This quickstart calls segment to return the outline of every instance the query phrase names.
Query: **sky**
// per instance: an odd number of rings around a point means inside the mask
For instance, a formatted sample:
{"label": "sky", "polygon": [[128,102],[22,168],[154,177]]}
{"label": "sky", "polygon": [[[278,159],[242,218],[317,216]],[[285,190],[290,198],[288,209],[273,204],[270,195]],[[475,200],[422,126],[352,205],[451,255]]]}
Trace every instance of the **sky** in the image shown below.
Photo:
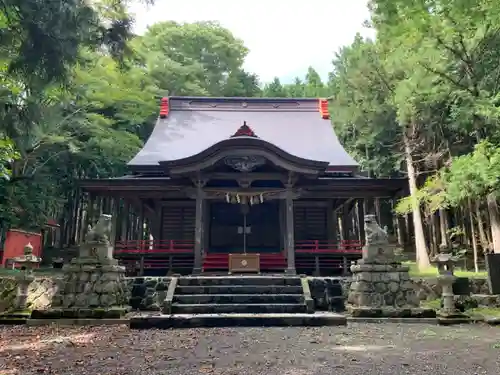
{"label": "sky", "polygon": [[141,34],[145,32],[148,26],[161,21],[171,20],[179,22],[216,21],[228,29],[237,37],[241,39],[250,51],[244,63],[245,70],[257,74],[263,84],[277,77],[284,83],[291,82],[295,76],[303,77],[309,65],[316,69],[325,80],[336,52],[343,46],[350,44],[358,32],[365,36],[374,37],[373,31],[366,29],[362,24],[369,16],[366,0],[309,0],[303,1],[295,0],[249,0],[245,1],[223,0],[156,0],[156,4],[152,6],[134,4],[131,9],[136,18],[135,32]]}

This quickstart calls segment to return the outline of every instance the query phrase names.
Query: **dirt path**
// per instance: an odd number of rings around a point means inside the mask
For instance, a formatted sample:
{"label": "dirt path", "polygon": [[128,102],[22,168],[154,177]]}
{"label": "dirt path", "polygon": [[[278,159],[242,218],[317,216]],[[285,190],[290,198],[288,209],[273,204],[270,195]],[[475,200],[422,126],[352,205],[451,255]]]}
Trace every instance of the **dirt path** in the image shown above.
{"label": "dirt path", "polygon": [[309,375],[332,374],[355,375],[450,374],[457,375],[500,374],[500,328],[481,326],[439,327],[430,325],[366,324],[351,324],[346,327],[302,328],[257,328],[130,331],[127,327],[64,328],[0,327],[0,375],[60,374],[124,375],[195,374]]}

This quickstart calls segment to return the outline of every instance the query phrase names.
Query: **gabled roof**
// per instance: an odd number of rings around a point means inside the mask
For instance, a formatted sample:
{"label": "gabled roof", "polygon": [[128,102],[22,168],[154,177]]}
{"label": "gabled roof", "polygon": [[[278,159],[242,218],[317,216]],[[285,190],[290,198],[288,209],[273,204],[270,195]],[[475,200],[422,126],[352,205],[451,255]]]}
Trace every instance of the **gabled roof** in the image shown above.
{"label": "gabled roof", "polygon": [[168,103],[168,115],[164,117],[166,111],[164,110],[148,140],[141,151],[127,164],[132,167],[157,166],[162,162],[169,162],[193,157],[221,142],[238,138],[233,136],[243,129],[250,133],[240,136],[257,139],[274,146],[282,152],[303,160],[327,163],[329,169],[356,169],[358,165],[344,149],[338,139],[329,120],[323,119],[318,108],[318,99],[245,98],[170,97]]}

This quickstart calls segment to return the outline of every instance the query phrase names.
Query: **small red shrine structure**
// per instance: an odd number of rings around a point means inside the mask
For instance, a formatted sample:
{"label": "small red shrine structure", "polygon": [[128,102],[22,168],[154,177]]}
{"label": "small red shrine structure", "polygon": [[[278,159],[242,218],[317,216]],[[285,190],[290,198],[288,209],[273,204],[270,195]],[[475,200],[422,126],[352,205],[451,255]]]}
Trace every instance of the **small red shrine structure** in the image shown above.
{"label": "small red shrine structure", "polygon": [[212,271],[227,271],[229,253],[259,253],[260,271],[314,273],[346,272],[351,262],[361,256],[361,240],[364,236],[362,200],[368,198],[392,198],[406,189],[406,179],[375,179],[358,176],[358,165],[341,145],[330,122],[327,101],[319,99],[172,97],[162,99],[157,123],[147,143],[128,164],[131,174],[122,177],[81,181],[81,188],[88,194],[87,223],[96,217],[96,210],[111,212],[116,220],[114,227],[115,256],[130,266],[149,272],[198,273]]}
{"label": "small red shrine structure", "polygon": [[1,265],[4,267],[16,265],[7,263],[16,257],[20,257],[24,255],[24,249],[26,245],[31,244],[33,248],[33,255],[41,258],[42,246],[42,235],[39,233],[30,232],[18,229],[11,229],[7,232],[5,241],[3,245],[3,249],[0,254]]}

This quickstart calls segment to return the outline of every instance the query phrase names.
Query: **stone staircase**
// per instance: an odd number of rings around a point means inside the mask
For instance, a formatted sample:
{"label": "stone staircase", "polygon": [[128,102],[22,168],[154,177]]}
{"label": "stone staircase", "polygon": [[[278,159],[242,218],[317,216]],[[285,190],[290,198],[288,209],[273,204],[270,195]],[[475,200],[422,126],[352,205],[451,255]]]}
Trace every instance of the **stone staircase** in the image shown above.
{"label": "stone staircase", "polygon": [[179,277],[172,302],[171,309],[171,314],[220,314],[237,313],[241,314],[290,313],[312,313],[314,308],[312,300],[305,295],[303,286],[300,277],[280,276],[202,276],[198,277],[193,276],[189,277]]}
{"label": "stone staircase", "polygon": [[345,325],[347,321],[344,315],[333,313],[315,313],[313,300],[310,293],[308,280],[304,277],[280,275],[281,276],[198,276],[172,277],[161,314],[139,314],[130,318],[130,329],[145,329],[154,328],[158,329],[181,328],[210,327],[235,327],[292,326],[330,326]]}

